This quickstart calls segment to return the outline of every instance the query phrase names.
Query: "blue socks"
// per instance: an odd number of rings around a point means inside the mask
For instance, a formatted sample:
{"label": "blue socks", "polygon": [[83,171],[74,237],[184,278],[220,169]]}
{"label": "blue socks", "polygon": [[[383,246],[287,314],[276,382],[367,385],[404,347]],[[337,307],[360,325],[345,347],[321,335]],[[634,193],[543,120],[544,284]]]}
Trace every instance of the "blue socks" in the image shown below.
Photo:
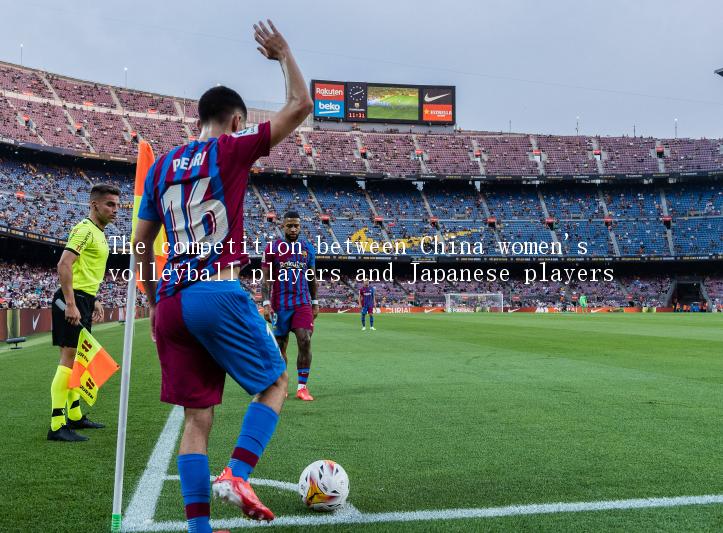
{"label": "blue socks", "polygon": [[308,368],[299,368],[297,369],[298,375],[298,384],[301,385],[306,385],[306,384],[308,380],[310,369]]}
{"label": "blue socks", "polygon": [[[364,314],[362,314],[361,317],[362,326],[365,327],[366,325],[366,320],[365,322],[366,315]],[[371,316],[370,319],[371,321]]]}
{"label": "blue socks", "polygon": [[177,461],[181,484],[181,490],[185,507],[189,533],[212,533],[210,522],[210,472],[207,455],[199,454],[178,455]]}
{"label": "blue socks", "polygon": [[369,320],[370,322],[370,327],[373,327],[374,325],[374,316],[370,314]]}
{"label": "blue socks", "polygon": [[240,434],[228,465],[231,469],[235,477],[242,477],[244,481],[248,479],[273,434],[278,421],[278,415],[273,409],[259,402],[251,402],[244,417]]}

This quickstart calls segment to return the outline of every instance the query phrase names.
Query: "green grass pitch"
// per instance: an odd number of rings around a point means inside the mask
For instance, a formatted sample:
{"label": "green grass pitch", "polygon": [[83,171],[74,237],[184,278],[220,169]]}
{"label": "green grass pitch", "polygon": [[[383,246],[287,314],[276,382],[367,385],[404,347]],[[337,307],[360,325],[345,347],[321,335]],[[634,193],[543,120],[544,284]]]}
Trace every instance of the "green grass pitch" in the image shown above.
{"label": "green grass pitch", "polygon": [[[318,400],[305,404],[289,396],[277,432],[255,472],[256,477],[294,482],[308,462],[328,457],[345,466],[351,481],[350,502],[363,513],[496,507],[504,505],[723,494],[723,315],[540,315],[458,314],[454,315],[383,315],[376,318],[377,331],[361,331],[358,315],[322,315],[317,319],[309,388]],[[114,470],[119,373],[103,388],[91,416],[108,424],[108,429],[89,432],[90,442],[70,445],[45,441],[49,416],[49,388],[58,358],[47,334],[31,338],[22,350],[0,350],[4,439],[0,451],[3,496],[0,500],[0,531],[49,532],[100,532],[109,530]],[[723,531],[723,504],[710,505],[453,520],[321,527],[319,531]],[[132,372],[124,502],[128,504],[171,409],[158,401],[160,376],[155,350],[148,337],[148,321],[137,322]],[[227,383],[224,405],[217,409],[210,447],[212,472],[220,471],[233,447],[248,398],[232,381]],[[179,482],[165,481],[156,509],[155,521],[184,520]],[[279,516],[308,515],[294,494],[260,486],[258,494]],[[122,325],[98,326],[93,333],[120,362],[122,351]],[[212,503],[214,518],[239,516],[235,509]],[[168,475],[176,474],[174,457]]]}
{"label": "green grass pitch", "polygon": [[410,95],[400,94],[398,95],[391,95],[384,98],[384,102],[388,104],[388,106],[368,104],[368,118],[373,119],[418,120],[418,108],[419,104],[417,95]]}

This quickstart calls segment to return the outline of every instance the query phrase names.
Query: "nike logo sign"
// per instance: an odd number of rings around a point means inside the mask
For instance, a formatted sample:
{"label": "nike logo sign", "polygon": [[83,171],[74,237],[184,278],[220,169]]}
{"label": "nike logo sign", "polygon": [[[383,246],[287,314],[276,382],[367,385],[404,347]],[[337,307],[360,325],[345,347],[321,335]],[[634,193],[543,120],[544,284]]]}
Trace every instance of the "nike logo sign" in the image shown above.
{"label": "nike logo sign", "polygon": [[346,309],[343,309],[345,310],[337,310],[337,314],[341,314],[346,313],[350,310]]}
{"label": "nike logo sign", "polygon": [[426,309],[425,308],[424,313],[427,314],[434,311],[434,309]]}
{"label": "nike logo sign", "polygon": [[424,100],[426,103],[430,103],[450,95],[452,93],[447,93],[445,94],[440,95],[432,97],[425,93]]}
{"label": "nike logo sign", "polygon": [[32,321],[33,327],[33,331],[35,331],[40,317],[40,314],[36,315],[38,316],[33,317]]}

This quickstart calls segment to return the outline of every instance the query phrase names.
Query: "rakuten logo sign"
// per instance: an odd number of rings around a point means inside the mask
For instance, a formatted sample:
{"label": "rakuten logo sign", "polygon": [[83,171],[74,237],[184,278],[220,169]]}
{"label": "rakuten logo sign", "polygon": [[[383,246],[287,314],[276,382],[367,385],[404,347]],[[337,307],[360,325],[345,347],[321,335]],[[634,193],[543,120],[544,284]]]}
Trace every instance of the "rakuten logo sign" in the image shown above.
{"label": "rakuten logo sign", "polygon": [[344,101],[344,85],[318,83],[315,85],[314,96],[314,100],[325,100]]}

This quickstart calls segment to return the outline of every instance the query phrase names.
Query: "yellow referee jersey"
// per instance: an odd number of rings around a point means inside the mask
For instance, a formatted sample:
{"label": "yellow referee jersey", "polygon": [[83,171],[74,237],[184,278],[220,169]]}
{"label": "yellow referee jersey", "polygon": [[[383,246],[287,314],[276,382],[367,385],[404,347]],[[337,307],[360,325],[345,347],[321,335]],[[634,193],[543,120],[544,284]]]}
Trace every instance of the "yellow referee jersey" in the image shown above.
{"label": "yellow referee jersey", "polygon": [[95,296],[104,278],[107,260],[109,255],[109,247],[103,231],[90,219],[86,218],[74,226],[69,235],[65,249],[79,256],[73,264],[73,288]]}

